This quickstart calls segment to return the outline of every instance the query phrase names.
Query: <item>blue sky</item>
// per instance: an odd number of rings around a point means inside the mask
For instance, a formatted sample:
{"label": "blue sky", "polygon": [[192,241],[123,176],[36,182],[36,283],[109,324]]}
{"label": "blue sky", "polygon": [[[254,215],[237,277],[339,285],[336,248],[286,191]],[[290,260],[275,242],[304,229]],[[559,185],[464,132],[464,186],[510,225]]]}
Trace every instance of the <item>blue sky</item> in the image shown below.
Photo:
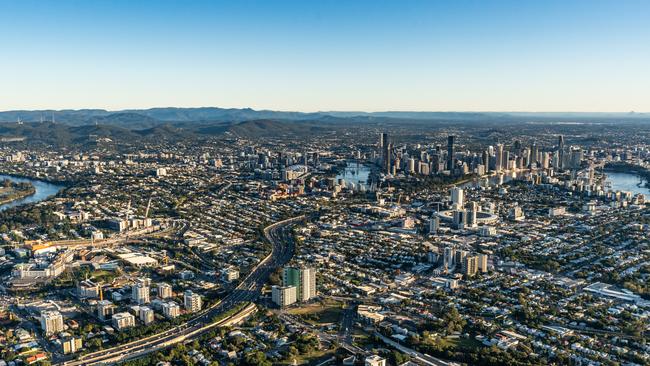
{"label": "blue sky", "polygon": [[650,111],[650,1],[568,1],[541,0],[497,1],[484,0],[414,1],[342,1],[132,1],[0,0],[0,110],[54,108],[143,108],[157,106],[211,106],[310,111],[325,110],[532,111]]}

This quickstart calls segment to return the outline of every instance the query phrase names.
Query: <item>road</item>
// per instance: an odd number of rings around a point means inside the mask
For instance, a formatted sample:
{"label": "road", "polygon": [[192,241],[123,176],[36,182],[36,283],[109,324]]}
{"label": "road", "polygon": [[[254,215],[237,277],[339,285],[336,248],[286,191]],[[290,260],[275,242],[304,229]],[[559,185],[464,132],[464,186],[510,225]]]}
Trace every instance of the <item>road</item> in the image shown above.
{"label": "road", "polygon": [[225,313],[241,302],[253,302],[257,300],[264,285],[268,280],[270,275],[276,268],[285,264],[292,258],[296,247],[291,234],[291,227],[297,222],[303,220],[305,216],[299,216],[267,226],[264,231],[266,238],[272,245],[272,252],[266,257],[241,281],[239,285],[219,302],[208,308],[201,311],[192,319],[181,325],[151,336],[104,350],[81,356],[76,360],[59,364],[69,366],[111,364],[139,357],[149,353],[161,350],[179,342],[198,337],[216,325],[212,320],[216,316]]}
{"label": "road", "polygon": [[456,366],[460,364],[454,362],[442,360],[426,354],[423,354],[405,346],[385,336],[378,332],[375,332],[375,335],[381,339],[385,343],[395,348],[401,352],[409,355],[413,357],[418,361],[426,365],[435,366]]}

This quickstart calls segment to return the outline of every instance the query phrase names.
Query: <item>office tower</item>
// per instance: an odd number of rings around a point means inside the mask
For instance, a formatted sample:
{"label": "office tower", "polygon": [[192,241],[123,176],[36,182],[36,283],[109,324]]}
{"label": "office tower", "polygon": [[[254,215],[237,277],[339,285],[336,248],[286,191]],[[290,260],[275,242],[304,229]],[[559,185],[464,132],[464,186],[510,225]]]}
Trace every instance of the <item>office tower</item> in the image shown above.
{"label": "office tower", "polygon": [[431,218],[429,222],[429,233],[432,234],[436,234],[439,229],[440,225],[440,218],[437,216],[435,216]]}
{"label": "office tower", "polygon": [[285,267],[283,271],[283,286],[296,286],[296,297],[297,301],[307,301],[316,296],[316,271],[312,268],[307,268]]}
{"label": "office tower", "polygon": [[576,169],[580,168],[581,164],[581,162],[583,159],[583,150],[579,148],[575,148],[570,151],[570,160],[569,165],[571,169]]}
{"label": "office tower", "polygon": [[478,254],[478,269],[483,273],[487,273],[488,271],[488,255],[483,253],[479,253],[481,254]]}
{"label": "office tower", "polygon": [[513,151],[515,155],[520,156],[521,154],[522,149],[522,145],[520,141],[518,140],[516,140],[513,145]]}
{"label": "office tower", "polygon": [[463,189],[458,187],[455,187],[451,189],[452,206],[455,208],[462,208],[464,204],[464,193]]}
{"label": "office tower", "polygon": [[447,170],[448,170],[452,173],[453,173],[455,160],[455,153],[454,148],[455,136],[451,135],[449,137],[448,135],[447,156]]}
{"label": "office tower", "polygon": [[132,287],[132,301],[138,304],[145,304],[150,302],[150,296],[149,285],[147,285],[151,282],[142,279],[138,279],[138,280]]}
{"label": "office tower", "polygon": [[489,153],[487,150],[483,152],[482,156],[482,160],[483,164],[485,167],[485,172],[486,174],[489,173],[490,169],[490,158]]}
{"label": "office tower", "polygon": [[539,160],[538,155],[539,151],[535,141],[532,145],[531,147],[530,160],[530,165],[532,168],[532,165],[537,163]]}
{"label": "office tower", "polygon": [[163,303],[161,307],[162,308],[162,312],[165,317],[169,319],[177,318],[180,314],[180,307],[177,303],[170,301],[169,302]]}
{"label": "office tower", "polygon": [[455,263],[462,266],[463,263],[465,258],[468,256],[469,252],[465,250],[464,250],[459,249],[455,251]]}
{"label": "office tower", "polygon": [[297,290],[296,286],[272,286],[272,301],[280,307],[284,307],[292,304],[296,302],[297,298]]}
{"label": "office tower", "polygon": [[120,312],[122,313],[117,313],[112,316],[112,324],[115,329],[120,330],[135,326],[135,317],[131,314],[127,312]]}
{"label": "office tower", "polygon": [[501,172],[503,169],[503,157],[504,153],[503,148],[503,144],[497,144],[496,153],[496,163],[495,168],[496,172]]}
{"label": "office tower", "polygon": [[412,174],[416,173],[416,169],[415,166],[416,166],[415,162],[415,158],[409,158],[408,163],[408,171],[411,175]]}
{"label": "office tower", "polygon": [[467,212],[464,210],[459,210],[454,210],[453,213],[453,222],[454,228],[459,229],[464,229],[466,225],[467,221]]}
{"label": "office tower", "polygon": [[165,283],[161,283],[157,285],[158,293],[158,297],[161,299],[172,297],[172,286],[169,284]]}
{"label": "office tower", "polygon": [[465,275],[470,277],[475,275],[478,271],[478,256],[468,256],[463,259],[463,261],[462,270]]}
{"label": "office tower", "polygon": [[99,319],[103,321],[110,319],[115,312],[116,307],[111,301],[107,300],[102,300],[97,302],[97,310]]}
{"label": "office tower", "polygon": [[392,143],[388,143],[385,145],[384,154],[384,170],[386,174],[392,174],[392,169],[393,165],[392,160],[392,153],[393,147]]}
{"label": "office tower", "polygon": [[440,156],[439,154],[435,154],[431,156],[430,161],[430,169],[431,173],[439,173],[441,169],[440,168]]}
{"label": "office tower", "polygon": [[468,212],[467,219],[467,223],[469,227],[476,227],[478,222],[477,221],[478,207],[478,203],[476,202],[469,202],[467,206]]}
{"label": "office tower", "polygon": [[558,168],[562,169],[563,167],[564,169],[564,149],[565,151],[564,139],[563,135],[559,135],[558,140]]}
{"label": "office tower", "polygon": [[391,147],[389,146],[388,137],[388,133],[380,133],[380,144],[379,149],[380,147],[381,155],[382,159],[381,160],[382,170],[388,175],[390,171],[390,151]]}
{"label": "office tower", "polygon": [[449,268],[453,266],[454,262],[454,249],[451,247],[446,247],[444,248],[443,257],[443,265],[447,268]]}
{"label": "office tower", "polygon": [[63,317],[59,311],[53,311],[45,310],[41,312],[41,320],[40,318],[41,327],[47,337],[48,336],[63,331]]}
{"label": "office tower", "polygon": [[190,290],[186,290],[184,294],[184,305],[185,309],[189,312],[196,312],[202,309],[202,300],[199,294],[194,293]]}
{"label": "office tower", "polygon": [[541,157],[541,167],[545,169],[548,169],[550,164],[550,157],[549,152],[542,152]]}

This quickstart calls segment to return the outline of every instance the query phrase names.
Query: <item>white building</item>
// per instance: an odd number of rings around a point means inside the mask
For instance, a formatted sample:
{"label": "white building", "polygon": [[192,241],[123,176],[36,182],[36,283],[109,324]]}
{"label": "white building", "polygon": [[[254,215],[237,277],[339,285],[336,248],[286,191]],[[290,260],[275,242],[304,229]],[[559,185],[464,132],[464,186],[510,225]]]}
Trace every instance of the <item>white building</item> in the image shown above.
{"label": "white building", "polygon": [[151,308],[147,307],[141,307],[139,310],[139,318],[146,326],[154,321],[154,312]]}
{"label": "white building", "polygon": [[112,316],[112,323],[114,328],[120,330],[135,326],[135,317],[131,314],[127,312],[120,312],[122,313],[117,313]]}
{"label": "white building", "polygon": [[488,255],[483,253],[479,253],[478,256],[478,269],[483,273],[487,273],[488,271]]}
{"label": "white building", "polygon": [[46,310],[41,312],[41,327],[44,332],[47,336],[63,331],[63,317],[59,311],[50,311]]}
{"label": "white building", "polygon": [[238,279],[239,279],[239,272],[236,268],[230,267],[226,269],[225,269],[223,273],[223,277],[225,281],[230,282],[234,281]]}
{"label": "white building", "polygon": [[459,209],[463,207],[464,205],[464,193],[463,189],[458,187],[455,187],[451,189],[451,196],[452,204],[453,208],[457,208]]}
{"label": "white building", "polygon": [[150,291],[149,286],[145,280],[139,279],[132,287],[132,301],[138,304],[145,304],[150,302]]}
{"label": "white building", "polygon": [[284,307],[292,304],[296,302],[297,298],[296,292],[296,286],[272,286],[272,301],[280,307]]}
{"label": "white building", "polygon": [[201,310],[202,306],[202,300],[200,295],[192,292],[191,290],[187,290],[184,294],[184,305],[185,309],[189,312],[196,312]]}
{"label": "white building", "polygon": [[169,284],[165,283],[161,283],[157,285],[158,293],[158,297],[162,299],[164,299],[169,298],[173,296],[172,290],[172,286]]}
{"label": "white building", "polygon": [[372,355],[365,358],[364,366],[386,366],[386,359],[383,358],[377,355]]}
{"label": "white building", "polygon": [[307,268],[285,267],[283,271],[283,286],[292,286],[296,287],[296,300],[301,301],[307,301],[316,296],[316,271],[312,268]]}
{"label": "white building", "polygon": [[177,303],[170,301],[171,302],[166,302],[161,305],[163,315],[168,318],[171,319],[178,317],[180,314],[180,307]]}
{"label": "white building", "polygon": [[97,302],[97,308],[98,316],[100,320],[104,321],[112,317],[112,316],[115,312],[116,307],[111,301],[107,300],[101,300]]}

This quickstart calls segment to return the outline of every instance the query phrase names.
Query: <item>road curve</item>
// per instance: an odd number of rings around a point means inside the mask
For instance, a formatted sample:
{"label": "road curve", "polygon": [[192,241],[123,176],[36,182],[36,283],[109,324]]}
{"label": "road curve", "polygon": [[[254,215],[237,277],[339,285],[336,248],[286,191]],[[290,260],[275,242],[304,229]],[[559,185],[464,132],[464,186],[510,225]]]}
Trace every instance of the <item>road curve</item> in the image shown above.
{"label": "road curve", "polygon": [[241,302],[255,302],[260,295],[263,286],[268,280],[270,275],[276,268],[285,264],[292,258],[295,250],[295,244],[289,230],[294,224],[304,219],[304,214],[272,224],[264,229],[264,236],[272,245],[271,253],[260,261],[256,267],[242,280],[238,286],[220,301],[198,313],[195,317],[183,324],[159,333],[121,345],[82,356],[75,360],[56,364],[60,366],[102,365],[112,364],[139,357],[168,347],[180,342],[197,337],[221,323],[225,320],[215,323],[211,320],[215,317],[226,312]]}

